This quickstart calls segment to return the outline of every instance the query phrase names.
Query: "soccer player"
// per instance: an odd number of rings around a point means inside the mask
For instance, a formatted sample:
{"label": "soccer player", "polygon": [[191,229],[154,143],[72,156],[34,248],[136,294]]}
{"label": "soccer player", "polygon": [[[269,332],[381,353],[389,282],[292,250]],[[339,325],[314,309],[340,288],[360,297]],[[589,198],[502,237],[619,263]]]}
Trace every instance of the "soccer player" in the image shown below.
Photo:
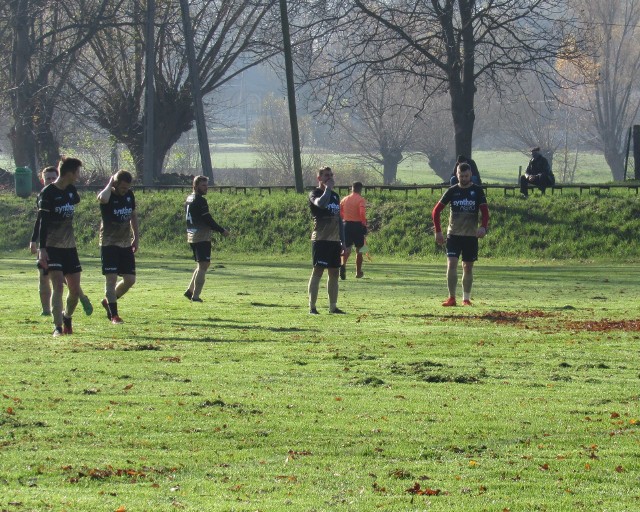
{"label": "soccer player", "polygon": [[204,197],[208,190],[208,178],[204,176],[196,176],[193,181],[193,193],[188,196],[185,203],[187,232],[187,239],[190,244],[197,265],[188,288],[183,295],[193,302],[203,302],[200,296],[206,277],[206,272],[210,265],[211,247],[211,231],[216,231],[226,237],[230,234],[228,230],[217,224],[210,214],[207,201]]}
{"label": "soccer player", "polygon": [[[42,268],[41,264],[37,261],[37,266],[39,274],[39,294],[41,302],[42,310],[41,316],[51,316],[51,307],[50,303],[51,297],[51,288],[49,278],[48,271]],[[58,169],[54,166],[50,166],[42,169],[40,173],[43,188],[54,182],[58,176]],[[38,244],[41,216],[39,211],[35,222],[29,247],[32,254],[38,254]],[[91,315],[93,311],[93,306],[88,298],[81,289],[79,299],[84,310],[87,315]],[[37,200],[37,206],[40,201],[40,193]]]}
{"label": "soccer player", "polygon": [[340,214],[344,224],[344,234],[345,244],[340,271],[340,277],[342,280],[346,279],[346,264],[350,255],[352,246],[356,246],[356,278],[361,278],[365,275],[362,270],[363,256],[360,250],[365,244],[365,237],[367,233],[366,206],[366,202],[361,195],[363,184],[360,182],[354,182],[351,189],[351,193],[340,202]]}
{"label": "soccer player", "polygon": [[[450,215],[446,241],[447,260],[447,280],[449,297],[442,305],[446,307],[456,306],[456,291],[458,279],[457,270],[458,260],[462,255],[463,269],[463,305],[471,306],[471,291],[473,279],[472,269],[478,255],[478,240],[486,235],[489,219],[489,212],[484,190],[472,182],[472,172],[468,163],[463,163],[458,166],[457,173],[458,183],[449,188],[435,206],[432,212],[436,242],[440,245],[445,245],[445,239],[441,230],[440,215],[446,205],[450,203]],[[482,218],[479,228],[478,223],[480,213]]]}
{"label": "soccer player", "polygon": [[[104,189],[98,193],[97,198],[100,204],[101,215],[100,240],[101,250],[102,272],[105,277],[105,297],[101,302],[106,311],[107,317],[113,324],[122,324],[123,320],[119,316],[117,302],[136,282],[135,255],[138,249],[139,234],[135,198],[131,190],[132,176],[128,171],[120,170],[110,178]],[[123,276],[118,283],[118,276]]]}
{"label": "soccer player", "polygon": [[339,287],[338,275],[341,264],[341,256],[343,248],[344,234],[343,224],[340,215],[340,199],[337,193],[333,191],[335,184],[333,172],[330,167],[321,167],[317,174],[318,186],[309,193],[309,203],[314,223],[311,239],[312,243],[312,253],[313,269],[308,286],[309,304],[309,314],[318,314],[316,304],[321,278],[326,268],[328,273],[327,288],[329,300],[329,313],[344,314],[337,306]]}
{"label": "soccer player", "polygon": [[[73,228],[73,218],[76,205],[80,200],[75,184],[80,175],[82,162],[77,158],[64,157],[59,162],[57,179],[41,191],[38,204],[40,219],[38,261],[41,267],[48,272],[52,285],[51,308],[54,324],[54,336],[73,333],[72,318],[82,292],[80,284],[81,267],[77,252]],[[68,291],[63,311],[63,288],[66,280]]]}

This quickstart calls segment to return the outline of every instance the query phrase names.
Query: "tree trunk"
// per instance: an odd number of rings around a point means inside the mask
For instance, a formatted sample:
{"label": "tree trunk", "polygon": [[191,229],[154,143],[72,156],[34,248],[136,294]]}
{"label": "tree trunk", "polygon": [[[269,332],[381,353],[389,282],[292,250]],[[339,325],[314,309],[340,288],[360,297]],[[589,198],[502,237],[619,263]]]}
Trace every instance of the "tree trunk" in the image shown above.
{"label": "tree trunk", "polygon": [[396,150],[390,150],[382,153],[383,159],[383,182],[386,186],[396,182],[398,165],[402,160],[402,153]]}
{"label": "tree trunk", "polygon": [[454,94],[452,90],[451,97],[452,116],[455,136],[455,148],[457,155],[464,155],[471,158],[472,152],[472,148],[473,132],[475,120],[474,105],[473,98],[469,98],[463,94]]}
{"label": "tree trunk", "polygon": [[622,181],[624,178],[624,154],[618,151],[612,150],[607,151],[605,147],[604,157],[607,163],[611,170],[612,176],[614,181]]}
{"label": "tree trunk", "polygon": [[29,45],[29,2],[25,0],[15,0],[13,8],[15,15],[12,20],[13,24],[12,30],[14,35],[10,75],[11,79],[11,98],[12,114],[14,123],[9,135],[13,152],[14,162],[17,167],[30,167],[34,176],[37,172],[36,151],[36,145],[33,127],[32,108],[32,89],[28,81]]}
{"label": "tree trunk", "polygon": [[36,147],[37,157],[43,167],[50,165],[56,165],[61,157],[59,143],[57,138],[52,129],[53,121],[53,107],[43,106],[38,111],[34,125],[36,141]]}

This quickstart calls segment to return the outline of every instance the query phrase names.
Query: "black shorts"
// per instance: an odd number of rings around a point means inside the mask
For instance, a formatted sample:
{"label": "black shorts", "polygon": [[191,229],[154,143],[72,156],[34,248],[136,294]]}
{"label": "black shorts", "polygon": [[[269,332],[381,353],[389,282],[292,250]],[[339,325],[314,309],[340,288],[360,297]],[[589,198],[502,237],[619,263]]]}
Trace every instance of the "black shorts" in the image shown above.
{"label": "black shorts", "polygon": [[355,245],[356,248],[360,248],[364,246],[365,240],[366,228],[361,222],[357,222],[347,221],[345,224],[345,247],[349,248]]}
{"label": "black shorts", "polygon": [[192,250],[195,262],[210,262],[211,256],[211,251],[212,245],[210,241],[205,241],[204,242],[190,243]]}
{"label": "black shorts", "polygon": [[102,274],[135,275],[135,259],[132,247],[123,248],[118,246],[101,246]]}
{"label": "black shorts", "polygon": [[462,262],[475,262],[478,258],[478,238],[474,236],[470,236],[448,235],[446,241],[446,249],[448,257],[452,257],[459,258],[462,253]]}
{"label": "black shorts", "polygon": [[333,241],[312,241],[312,259],[314,267],[333,268],[339,268],[341,265],[341,243]]}
{"label": "black shorts", "polygon": [[66,248],[46,247],[48,258],[47,262],[49,271],[62,271],[63,275],[78,273],[82,271],[78,255],[76,248]]}

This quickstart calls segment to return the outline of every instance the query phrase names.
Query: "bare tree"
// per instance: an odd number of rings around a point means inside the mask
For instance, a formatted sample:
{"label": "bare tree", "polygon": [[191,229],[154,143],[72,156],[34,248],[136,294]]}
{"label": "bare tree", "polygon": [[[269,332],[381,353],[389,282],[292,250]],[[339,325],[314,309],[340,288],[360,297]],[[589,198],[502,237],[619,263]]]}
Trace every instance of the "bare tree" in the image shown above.
{"label": "bare tree", "polygon": [[[102,32],[92,40],[91,52],[84,52],[79,74],[83,79],[75,91],[87,107],[85,114],[127,147],[132,155],[138,175],[142,176],[143,161],[144,91],[145,79],[142,66],[145,44],[142,15],[145,5],[138,0],[130,0],[127,4],[128,11],[122,13],[130,24]],[[279,51],[279,39],[273,44],[266,43],[270,29],[277,19],[272,17],[273,0],[201,0],[190,5],[202,94],[206,95],[219,88],[244,71]],[[153,167],[156,175],[161,173],[166,155],[182,134],[192,128],[195,116],[180,18],[181,13],[177,2],[164,2],[157,7],[157,35],[155,43],[155,117],[154,121],[155,159]]]}
{"label": "bare tree", "polygon": [[637,121],[640,104],[640,98],[637,85],[640,79],[640,0],[579,0],[578,6],[588,32],[595,38],[599,50],[591,66],[584,67],[582,71],[594,75],[595,84],[588,92],[588,102],[593,118],[592,126],[594,146],[603,152],[614,180],[622,180],[624,176],[625,148],[627,132],[630,126]]}
{"label": "bare tree", "polygon": [[[294,173],[294,160],[287,102],[286,98],[277,98],[269,94],[263,101],[261,117],[257,121],[253,129],[250,141],[260,154],[263,167],[269,170],[270,175],[266,176],[268,184],[287,185],[293,183]],[[311,150],[313,139],[312,121],[310,116],[298,116],[298,123],[302,156],[302,168],[304,180],[307,184],[312,184],[316,181],[314,171],[319,165],[319,159],[317,154]]]}
{"label": "bare tree", "polygon": [[414,148],[421,153],[425,155],[431,168],[444,182],[448,182],[455,164],[456,157],[453,130],[450,122],[451,114],[445,93],[429,98],[418,117],[419,122],[416,126]]}
{"label": "bare tree", "polygon": [[[475,101],[477,89],[481,86],[491,87],[498,93],[505,93],[517,87],[517,75],[526,70],[545,78],[547,86],[551,88],[558,72],[554,65],[559,54],[569,61],[584,52],[578,32],[571,32],[576,22],[565,0],[508,0],[481,2],[474,0],[402,0],[395,2],[384,0],[354,0],[340,4],[330,4],[325,0],[317,2],[317,16],[327,16],[327,23],[308,23],[309,31],[320,44],[306,46],[307,63],[299,67],[308,71],[309,79],[326,83],[327,97],[342,97],[350,87],[339,77],[347,76],[347,84],[355,68],[362,67],[382,73],[414,75],[423,80],[426,96],[439,91],[448,93],[456,152],[471,156],[473,132],[476,114]],[[570,34],[574,45],[566,45]]]}
{"label": "bare tree", "polygon": [[390,184],[396,182],[398,166],[405,158],[405,151],[412,146],[416,135],[415,128],[418,122],[419,107],[413,91],[407,84],[388,76],[368,76],[364,79],[357,78],[360,86],[351,88],[351,94],[337,105],[333,105],[329,108],[333,120],[340,128],[339,132],[343,138],[343,147],[359,155],[358,159],[366,163],[381,175],[385,184]]}
{"label": "bare tree", "polygon": [[0,60],[0,69],[6,88],[2,93],[10,96],[10,105],[13,122],[9,135],[16,165],[22,166],[26,165],[35,170],[39,166],[52,164],[60,157],[59,142],[55,133],[54,120],[60,97],[72,75],[78,51],[86,45],[100,28],[108,23],[113,23],[115,13],[119,7],[120,1],[42,0],[11,0],[0,5],[0,47],[3,51]]}

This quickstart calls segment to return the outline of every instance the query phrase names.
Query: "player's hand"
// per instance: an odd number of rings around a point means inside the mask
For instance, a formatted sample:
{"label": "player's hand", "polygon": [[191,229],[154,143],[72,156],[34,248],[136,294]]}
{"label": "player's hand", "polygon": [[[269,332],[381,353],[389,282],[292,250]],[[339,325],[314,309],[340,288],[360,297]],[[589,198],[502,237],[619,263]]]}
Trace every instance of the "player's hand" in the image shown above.
{"label": "player's hand", "polygon": [[477,238],[481,238],[485,237],[486,233],[486,228],[485,228],[481,226],[477,230]]}
{"label": "player's hand", "polygon": [[139,243],[137,239],[136,239],[132,241],[132,247],[131,245],[132,251],[133,253],[137,253],[139,249]]}
{"label": "player's hand", "polygon": [[222,234],[222,235],[226,237],[230,236],[230,232],[229,231],[225,229]]}
{"label": "player's hand", "polygon": [[435,235],[435,239],[437,244],[440,245],[444,245],[445,241],[444,236],[442,232],[436,232]]}
{"label": "player's hand", "polygon": [[335,182],[333,178],[329,178],[325,183],[325,187],[331,190],[335,187]]}
{"label": "player's hand", "polygon": [[36,254],[38,250],[37,248],[37,244],[34,242],[30,242],[30,243],[29,247],[31,254]]}
{"label": "player's hand", "polygon": [[45,249],[40,249],[38,255],[38,261],[40,265],[44,270],[48,270],[48,257],[47,253]]}

